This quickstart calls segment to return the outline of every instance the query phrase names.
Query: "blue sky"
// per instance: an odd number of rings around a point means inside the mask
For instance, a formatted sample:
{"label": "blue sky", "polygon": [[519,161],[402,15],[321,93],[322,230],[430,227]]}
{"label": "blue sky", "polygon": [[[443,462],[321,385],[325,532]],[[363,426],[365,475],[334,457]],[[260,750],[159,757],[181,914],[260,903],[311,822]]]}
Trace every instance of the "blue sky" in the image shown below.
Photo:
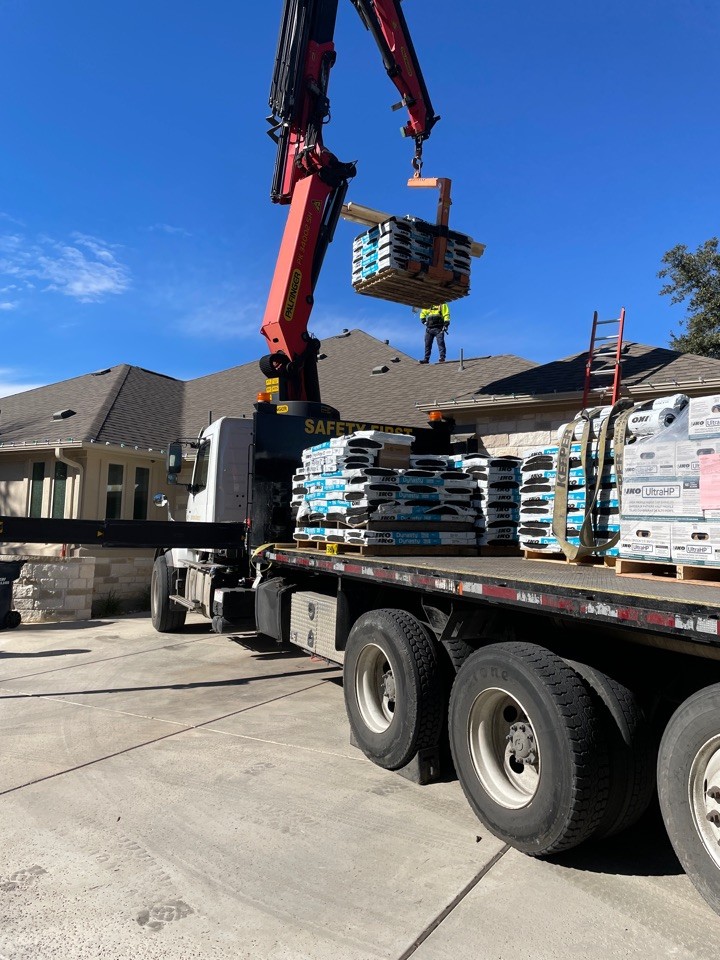
{"label": "blue sky", "polygon": [[[252,5],[233,1],[148,0],[109,4],[88,0],[0,0],[0,131],[0,327],[6,350],[0,365],[0,395],[126,362],[185,379],[254,359],[266,351],[259,329],[286,212],[268,200],[275,148],[265,134],[268,93],[281,7],[280,0]],[[436,110],[442,117],[425,149],[425,174],[453,178],[452,226],[487,244],[486,255],[474,264],[471,295],[453,308],[449,356],[516,353],[542,362],[586,348],[593,309],[608,317],[627,307],[626,339],[664,346],[685,311],[658,297],[661,254],[678,242],[693,248],[718,232],[720,127],[717,121],[720,6],[713,0],[608,0],[598,3],[563,0],[542,4],[457,0],[452,4],[407,0],[404,8]],[[342,159],[359,162],[348,198],[395,214],[434,217],[435,194],[407,190],[412,145],[398,135],[402,114],[388,110],[398,96],[350,2],[340,0],[326,144]],[[318,286],[311,329],[322,337],[357,326],[418,357],[422,338],[418,320],[408,308],[356,295],[350,284],[350,250],[357,226],[341,223]]]}

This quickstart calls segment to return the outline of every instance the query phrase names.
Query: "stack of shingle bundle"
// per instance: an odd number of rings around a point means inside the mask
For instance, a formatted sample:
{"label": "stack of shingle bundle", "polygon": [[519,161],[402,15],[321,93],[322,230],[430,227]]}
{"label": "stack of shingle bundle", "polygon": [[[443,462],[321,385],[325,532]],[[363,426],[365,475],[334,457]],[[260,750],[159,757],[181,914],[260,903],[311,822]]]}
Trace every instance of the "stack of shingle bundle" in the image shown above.
{"label": "stack of shingle bundle", "polygon": [[[410,448],[413,438],[373,431],[363,431],[310,448],[303,453],[303,465],[294,478],[293,507],[296,518],[295,540],[363,545],[416,546],[452,547],[475,546],[474,513],[471,505],[472,485],[470,477],[449,468],[444,458],[411,458]],[[401,458],[408,466],[382,466],[383,461],[398,463]],[[422,469],[410,464],[422,461],[434,469]],[[357,458],[369,461],[357,464]]]}
{"label": "stack of shingle bundle", "polygon": [[[565,538],[570,544],[579,545],[581,532],[588,510],[592,510],[593,528],[596,532],[595,543],[602,544],[619,530],[618,496],[611,444],[607,448],[601,470],[600,487],[595,497],[598,462],[597,449],[591,451],[591,476],[587,477],[582,465],[581,443],[572,443],[569,451],[567,489],[565,508]],[[556,486],[559,446],[549,446],[530,451],[523,460],[521,470],[519,540],[523,550],[549,554],[562,552],[562,544],[553,532],[553,517],[556,505]],[[618,555],[615,547],[604,551],[609,555]]]}
{"label": "stack of shingle bundle", "polygon": [[449,302],[468,294],[473,241],[469,236],[453,231],[447,231],[447,244],[443,263],[438,266],[453,274],[451,282],[436,282],[427,273],[429,267],[433,265],[434,245],[439,229],[436,225],[411,217],[393,217],[356,237],[353,244],[352,285],[358,293],[423,307],[439,302]]}
{"label": "stack of shingle bundle", "polygon": [[[431,265],[433,256],[433,246],[436,230],[432,225],[419,220],[394,218],[378,225],[357,237],[353,244],[353,266],[352,279],[355,284],[387,268],[406,269],[410,260],[426,265]],[[446,268],[466,275],[470,274],[471,238],[450,231],[444,263]]]}
{"label": "stack of shingle bundle", "polygon": [[475,527],[478,547],[518,547],[518,527],[520,516],[519,490],[520,486],[520,458],[509,456],[491,456],[478,454],[455,458],[455,466],[472,477],[474,485],[473,504],[476,511]]}
{"label": "stack of shingle bundle", "polygon": [[720,484],[716,481],[720,475],[720,395],[691,398],[686,408],[680,406],[682,395],[662,399],[662,411],[676,411],[675,420],[665,429],[653,436],[639,439],[625,448],[621,524],[620,557],[628,559],[670,563],[682,566],[720,566]]}

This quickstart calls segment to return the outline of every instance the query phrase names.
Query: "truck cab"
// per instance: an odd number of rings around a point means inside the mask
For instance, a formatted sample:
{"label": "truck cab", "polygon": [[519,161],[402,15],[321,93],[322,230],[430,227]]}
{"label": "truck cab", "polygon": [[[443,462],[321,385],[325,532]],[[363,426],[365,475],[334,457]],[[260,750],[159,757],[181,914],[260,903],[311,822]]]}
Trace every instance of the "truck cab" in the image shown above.
{"label": "truck cab", "polygon": [[[253,451],[253,420],[248,418],[223,417],[206,427],[193,445],[197,450],[188,492],[185,521],[199,523],[225,523],[237,525],[237,549],[209,550],[182,547],[158,551],[154,565],[151,589],[151,606],[154,626],[164,631],[182,629],[188,611],[196,611],[211,619],[219,633],[231,611],[234,619],[244,619],[252,599],[247,597],[247,535],[251,503]],[[181,443],[173,443],[168,456],[168,480],[175,483],[182,464]]]}

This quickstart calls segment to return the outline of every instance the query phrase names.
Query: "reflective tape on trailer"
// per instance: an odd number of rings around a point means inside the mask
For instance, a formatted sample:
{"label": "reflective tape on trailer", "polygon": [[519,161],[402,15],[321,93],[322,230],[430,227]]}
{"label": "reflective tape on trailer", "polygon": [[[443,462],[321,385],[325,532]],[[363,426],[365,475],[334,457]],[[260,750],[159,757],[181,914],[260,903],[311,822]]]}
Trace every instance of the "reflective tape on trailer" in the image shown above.
{"label": "reflective tape on trailer", "polygon": [[[473,570],[473,579],[466,573],[443,571],[441,575],[409,566],[410,558],[404,558],[398,566],[384,565],[382,560],[372,563],[347,556],[317,554],[271,547],[264,550],[264,558],[282,567],[297,568],[364,580],[373,580],[412,590],[482,600],[489,603],[595,620],[651,632],[680,635],[706,643],[714,642],[720,635],[720,617],[712,612],[717,607],[709,596],[707,604],[683,603],[684,607],[698,607],[697,611],[680,612],[649,606],[652,597],[635,596],[630,604],[625,596],[616,601],[614,592],[597,597],[598,590],[563,585],[552,591],[546,583],[529,587],[527,583],[510,584],[506,579],[495,579]],[[662,602],[669,607],[673,605],[669,599]]]}

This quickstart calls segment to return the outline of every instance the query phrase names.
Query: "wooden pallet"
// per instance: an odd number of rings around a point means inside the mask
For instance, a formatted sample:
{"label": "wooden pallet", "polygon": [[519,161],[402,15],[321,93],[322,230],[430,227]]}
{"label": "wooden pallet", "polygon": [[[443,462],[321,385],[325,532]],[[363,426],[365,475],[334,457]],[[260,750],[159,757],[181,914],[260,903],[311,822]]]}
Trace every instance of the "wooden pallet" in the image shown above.
{"label": "wooden pallet", "polygon": [[598,566],[602,565],[612,567],[616,566],[617,558],[611,556],[595,555],[587,556],[574,560],[569,560],[562,552],[548,552],[523,549],[521,552],[524,558],[530,560],[540,560],[562,564],[594,566]]}
{"label": "wooden pallet", "polygon": [[315,551],[335,555],[355,554],[360,556],[379,557],[446,556],[477,556],[477,547],[467,546],[443,545],[395,545],[379,544],[365,545],[341,543],[335,543],[324,541],[297,541],[293,546],[298,549]]}
{"label": "wooden pallet", "polygon": [[469,277],[463,275],[460,280],[445,283],[431,277],[425,272],[418,273],[391,268],[387,268],[355,284],[354,288],[358,293],[415,307],[425,308],[437,303],[453,301],[469,295]]}
{"label": "wooden pallet", "polygon": [[720,586],[720,567],[679,564],[674,564],[669,562],[647,561],[623,558],[618,558],[615,567],[615,574],[653,580],[669,579],[692,583],[700,583]]}

